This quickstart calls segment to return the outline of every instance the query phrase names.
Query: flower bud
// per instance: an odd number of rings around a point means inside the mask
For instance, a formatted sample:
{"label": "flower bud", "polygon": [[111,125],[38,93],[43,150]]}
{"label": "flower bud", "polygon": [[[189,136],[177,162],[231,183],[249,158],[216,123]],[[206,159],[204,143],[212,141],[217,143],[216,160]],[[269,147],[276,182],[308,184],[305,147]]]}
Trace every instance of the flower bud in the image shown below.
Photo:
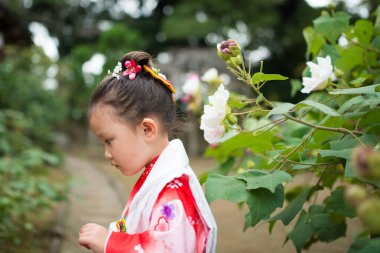
{"label": "flower bud", "polygon": [[368,163],[369,169],[371,173],[372,178],[375,180],[380,180],[380,153],[376,151],[374,151],[369,155],[368,159]]}
{"label": "flower bud", "polygon": [[367,194],[366,190],[362,187],[358,185],[350,185],[346,187],[345,192],[345,200],[349,203],[354,206],[358,206],[359,204],[363,202],[367,195]]}
{"label": "flower bud", "polygon": [[357,175],[363,178],[374,180],[380,180],[380,154],[376,151],[370,147],[358,146],[360,147],[355,148],[355,149],[352,156],[353,161]]}
{"label": "flower bud", "polygon": [[227,40],[222,42],[217,45],[217,53],[220,58],[225,61],[229,60],[231,57],[235,57],[239,55],[240,55],[241,51],[240,47],[235,40],[231,39],[229,39]]}
{"label": "flower bud", "polygon": [[340,78],[344,76],[344,73],[341,69],[335,68],[334,73],[336,77],[336,78]]}
{"label": "flower bud", "polygon": [[231,58],[232,62],[236,65],[241,65],[243,61],[243,59],[241,55],[237,55],[239,56],[233,57]]}
{"label": "flower bud", "polygon": [[380,214],[379,216],[380,210],[380,199],[375,197],[373,197],[363,201],[364,202],[359,205],[357,212],[359,217],[362,221],[365,226],[372,235],[380,235]]}

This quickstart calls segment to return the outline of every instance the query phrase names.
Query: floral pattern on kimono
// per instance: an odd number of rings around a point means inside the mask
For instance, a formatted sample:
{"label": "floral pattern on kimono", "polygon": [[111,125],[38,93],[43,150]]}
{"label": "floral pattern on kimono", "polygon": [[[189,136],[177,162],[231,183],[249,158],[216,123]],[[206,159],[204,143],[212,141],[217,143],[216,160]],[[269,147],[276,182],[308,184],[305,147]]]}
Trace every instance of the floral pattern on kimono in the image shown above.
{"label": "floral pattern on kimono", "polygon": [[[173,180],[167,184],[160,193],[154,205],[150,218],[149,229],[141,233],[131,234],[120,232],[120,228],[112,228],[105,246],[105,253],[123,253],[127,252],[152,253],[164,252],[199,253],[204,252],[205,248],[208,231],[207,225],[205,224],[200,215],[189,185],[189,177],[184,174],[182,176]],[[146,169],[137,182],[131,193],[127,206],[141,187],[157,159],[157,157]],[[128,208],[125,213],[124,218],[128,215]]]}

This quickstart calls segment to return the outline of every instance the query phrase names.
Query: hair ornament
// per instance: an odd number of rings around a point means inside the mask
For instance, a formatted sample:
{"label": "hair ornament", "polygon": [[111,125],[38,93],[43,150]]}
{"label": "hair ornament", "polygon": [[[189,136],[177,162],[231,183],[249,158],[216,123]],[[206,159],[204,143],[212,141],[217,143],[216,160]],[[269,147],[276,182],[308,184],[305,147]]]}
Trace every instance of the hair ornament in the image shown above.
{"label": "hair ornament", "polygon": [[[118,62],[113,71],[112,76],[117,78],[118,80],[120,79],[120,75],[119,73],[121,72],[122,68],[122,63],[120,62]],[[111,74],[110,70],[108,70],[108,74]]]}
{"label": "hair ornament", "polygon": [[159,69],[155,68],[145,65],[143,65],[144,70],[149,73],[156,79],[158,80],[166,86],[171,92],[171,93],[175,94],[176,92],[175,88],[174,87],[170,81],[166,79],[166,76],[161,73]]}
{"label": "hair ornament", "polygon": [[126,69],[122,74],[124,76],[128,76],[129,79],[132,80],[136,77],[136,73],[141,72],[142,69],[140,65],[136,65],[135,61],[132,59],[128,61],[125,61],[124,65]]}

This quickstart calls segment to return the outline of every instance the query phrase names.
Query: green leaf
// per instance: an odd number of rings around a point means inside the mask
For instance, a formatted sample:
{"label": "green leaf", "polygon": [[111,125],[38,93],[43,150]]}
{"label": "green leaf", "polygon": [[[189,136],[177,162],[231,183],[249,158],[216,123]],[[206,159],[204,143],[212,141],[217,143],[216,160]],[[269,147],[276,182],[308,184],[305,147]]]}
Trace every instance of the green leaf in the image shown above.
{"label": "green leaf", "polygon": [[203,185],[207,180],[210,173],[211,172],[207,171],[203,173],[198,176],[198,180],[201,185]]}
{"label": "green leaf", "polygon": [[284,190],[282,185],[278,185],[274,193],[273,193],[266,189],[261,188],[249,191],[249,195],[247,201],[248,206],[250,211],[251,219],[251,226],[255,225],[263,219],[267,217],[277,208],[282,206],[284,199]]}
{"label": "green leaf", "polygon": [[271,140],[274,137],[268,132],[264,134],[255,135],[248,133],[240,133],[237,135],[229,139],[224,143],[226,145],[223,145],[225,153],[229,154],[230,153],[234,150],[238,148],[249,148],[251,151],[256,152],[262,152],[271,149],[272,145]]}
{"label": "green leaf", "polygon": [[290,96],[293,97],[297,94],[296,93],[302,89],[302,84],[300,80],[296,79],[292,79],[290,80],[291,86],[291,91]]}
{"label": "green leaf", "polygon": [[356,87],[358,87],[362,86],[362,85],[367,79],[367,77],[359,77],[355,79],[351,81],[350,80],[350,84],[351,84]]}
{"label": "green leaf", "polygon": [[208,148],[205,153],[205,156],[209,157],[213,157],[220,161],[225,161],[226,157],[233,155],[237,155],[236,152],[244,152],[247,148],[256,153],[261,153],[268,150],[272,148],[271,140],[273,139],[273,135],[269,132],[264,133],[258,133],[256,136],[252,133],[240,133],[234,136],[227,140],[223,143],[218,144],[218,147]]}
{"label": "green leaf", "polygon": [[336,59],[335,63],[335,67],[339,69],[344,73],[348,74],[353,69],[358,66],[367,64],[364,62],[368,61],[367,53],[364,49],[359,47],[355,45],[349,44],[348,46],[344,47],[338,47],[337,50],[340,56],[340,57]]}
{"label": "green leaf", "polygon": [[374,26],[374,31],[375,35],[380,35],[380,6],[378,6],[375,12],[376,12],[376,18]]}
{"label": "green leaf", "polygon": [[305,100],[298,103],[299,104],[304,104],[312,107],[317,109],[330,116],[337,117],[341,116],[340,115],[338,112],[331,108],[323,104],[310,100]]}
{"label": "green leaf", "polygon": [[228,174],[228,173],[233,167],[235,163],[236,159],[235,157],[227,157],[229,158],[225,161],[221,163],[218,163],[214,169],[213,167],[213,171],[218,174],[222,174],[224,175]]}
{"label": "green leaf", "polygon": [[342,12],[338,12],[332,17],[327,15],[323,16],[321,16],[315,20],[313,22],[315,28],[315,32],[323,34],[325,38],[327,38],[331,43],[335,44],[339,36],[345,31],[349,28],[349,21],[351,17],[351,16],[346,13]]}
{"label": "green leaf", "polygon": [[346,36],[350,39],[354,39],[355,37],[358,41],[358,42],[365,45],[369,45],[372,37],[373,35],[373,26],[372,22],[365,20],[358,20],[355,24],[355,26],[351,28],[347,33],[346,31]]}
{"label": "green leaf", "polygon": [[319,205],[314,205],[309,208],[309,212],[310,224],[313,226],[314,234],[319,240],[327,242],[332,241],[336,239],[345,235],[346,229],[345,217],[340,215],[336,215],[328,213],[323,207]]}
{"label": "green leaf", "polygon": [[246,201],[248,197],[248,191],[245,189],[246,185],[244,181],[235,178],[231,176],[225,176],[217,174],[210,174],[207,180],[205,185],[206,189],[206,197],[209,203],[217,199],[222,199],[230,201],[236,203],[240,203]]}
{"label": "green leaf", "polygon": [[262,72],[258,72],[254,74],[252,78],[252,82],[253,84],[257,84],[268,81],[273,81],[278,80],[278,81],[282,80],[286,80],[289,78],[278,74],[266,74]]}
{"label": "green leaf", "polygon": [[313,232],[313,228],[311,225],[308,221],[308,215],[303,209],[300,214],[296,224],[293,229],[288,235],[288,236],[292,241],[295,247],[296,247],[297,253],[300,253],[303,247],[312,237],[314,230]]}
{"label": "green leaf", "polygon": [[330,212],[336,213],[342,215],[346,217],[353,218],[355,217],[355,210],[352,206],[347,204],[344,197],[344,189],[343,187],[339,187],[331,193],[331,194],[325,201],[326,205],[326,209]]}
{"label": "green leaf", "polygon": [[338,112],[342,114],[347,111],[351,109],[351,107],[355,106],[356,105],[361,104],[366,101],[366,100],[367,99],[362,96],[357,96],[348,100],[342,104],[338,110]]}
{"label": "green leaf", "polygon": [[302,208],[308,196],[310,188],[305,188],[307,189],[303,189],[301,193],[291,202],[287,205],[285,209],[283,210],[278,214],[270,219],[272,221],[281,220],[284,225],[288,225],[294,218]]}
{"label": "green leaf", "polygon": [[322,34],[320,33],[316,33],[313,27],[309,26],[303,30],[303,35],[307,45],[307,49],[306,56],[307,60],[309,58],[309,54],[312,54],[312,58],[314,58],[317,56],[318,52],[321,48],[326,42]]}
{"label": "green leaf", "polygon": [[286,114],[293,108],[294,108],[295,105],[291,103],[281,103],[281,104],[273,108],[265,117],[266,118],[270,117],[271,115],[282,114],[280,115]]}
{"label": "green leaf", "polygon": [[342,158],[346,160],[345,173],[345,177],[350,177],[348,178],[356,177],[355,172],[354,174],[353,165],[351,159],[353,148],[353,147],[349,148],[340,150],[322,150],[319,152],[322,157],[327,157],[329,156]]}
{"label": "green leaf", "polygon": [[332,65],[335,65],[337,59],[341,57],[340,53],[338,51],[335,46],[328,44],[324,44],[322,48],[320,54],[322,56],[326,57],[328,54],[331,57]]}
{"label": "green leaf", "polygon": [[[357,139],[350,135],[344,138],[344,139],[332,141],[328,144],[330,144],[330,149],[333,150],[343,150],[352,148],[360,144]],[[374,146],[378,143],[377,137],[373,135],[364,134],[359,138],[364,144]]]}
{"label": "green leaf", "polygon": [[371,253],[378,252],[378,250],[380,247],[380,238],[376,238],[372,239],[368,238],[361,238],[359,239],[354,241],[351,245],[349,249],[348,253]]}
{"label": "green leaf", "polygon": [[[327,134],[326,135],[327,132],[323,130],[317,130],[313,136],[312,139],[313,139],[315,143],[324,143],[328,141],[333,140],[337,138],[342,135],[341,133],[331,132],[330,132]],[[343,123],[342,119],[337,117],[328,117],[328,119],[320,124],[321,126],[332,127],[337,128],[342,127],[342,123]]]}
{"label": "green leaf", "polygon": [[285,172],[280,170],[275,171],[272,173],[265,171],[261,171],[255,170],[236,176],[236,178],[244,180],[247,182],[247,189],[253,189],[264,188],[269,190],[273,193],[274,193],[277,186],[278,185],[283,183],[292,181],[292,176]]}
{"label": "green leaf", "polygon": [[376,94],[376,92],[375,88],[379,86],[380,86],[380,84],[377,84],[373,85],[356,88],[342,89],[336,89],[328,93],[331,94],[335,95],[342,94]]}
{"label": "green leaf", "polygon": [[380,37],[379,35],[375,37],[372,42],[371,45],[373,47],[376,49],[380,50]]}
{"label": "green leaf", "polygon": [[320,152],[319,152],[322,157],[332,156],[334,157],[338,157],[346,159],[350,159],[352,153],[353,147],[349,148],[340,150],[320,150]]}
{"label": "green leaf", "polygon": [[252,226],[251,223],[252,225],[252,218],[250,214],[250,212],[246,213],[244,218],[245,218],[244,226],[243,231],[245,232],[248,228]]}
{"label": "green leaf", "polygon": [[243,108],[250,103],[239,100],[233,100],[229,99],[228,102],[228,106],[230,106],[232,108],[242,109]]}

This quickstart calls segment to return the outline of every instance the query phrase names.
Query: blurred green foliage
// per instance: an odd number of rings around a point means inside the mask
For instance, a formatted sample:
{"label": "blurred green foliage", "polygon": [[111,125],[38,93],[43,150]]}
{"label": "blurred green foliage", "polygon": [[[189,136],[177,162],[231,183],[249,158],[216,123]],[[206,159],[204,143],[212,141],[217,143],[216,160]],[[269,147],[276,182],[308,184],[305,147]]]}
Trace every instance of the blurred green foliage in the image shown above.
{"label": "blurred green foliage", "polygon": [[59,156],[54,153],[54,137],[53,128],[59,126],[63,121],[65,113],[65,105],[54,92],[43,89],[42,83],[47,79],[46,72],[50,62],[39,49],[33,48],[29,49],[7,48],[7,56],[0,66],[0,194],[0,245],[11,244],[21,244],[33,230],[32,214],[38,211],[50,207],[54,202],[62,199],[64,195],[62,185],[55,185],[48,181],[48,168],[59,165],[60,161]]}

